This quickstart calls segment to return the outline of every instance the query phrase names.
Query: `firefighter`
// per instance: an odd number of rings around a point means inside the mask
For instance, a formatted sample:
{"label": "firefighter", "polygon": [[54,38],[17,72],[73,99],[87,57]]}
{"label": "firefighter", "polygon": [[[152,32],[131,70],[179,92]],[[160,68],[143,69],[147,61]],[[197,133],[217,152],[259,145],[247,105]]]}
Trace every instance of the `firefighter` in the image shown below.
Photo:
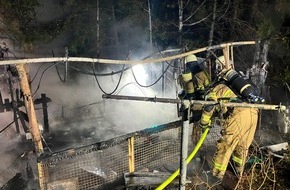
{"label": "firefighter", "polygon": [[[187,56],[184,61],[185,63],[185,69],[183,73],[179,77],[179,84],[181,85],[182,89],[181,93],[178,95],[181,100],[187,99],[202,100],[204,99],[204,94],[206,89],[210,84],[210,79],[209,75],[202,64],[198,62],[197,58],[194,54]],[[190,123],[195,123],[200,120],[201,114],[202,106],[198,105],[192,105],[191,109]],[[180,109],[180,112],[185,111],[188,109],[186,107],[185,109],[183,104]],[[187,119],[187,115],[186,118],[184,119]]]}
{"label": "firefighter", "polygon": [[210,78],[209,75],[202,65],[198,63],[197,57],[194,55],[190,55],[186,57],[185,58],[185,69],[184,73],[179,76],[179,82],[183,90],[182,91],[179,95],[180,100],[181,99],[195,99],[200,100],[204,99],[204,97],[205,89],[209,86],[210,82]]}
{"label": "firefighter", "polygon": [[212,169],[212,174],[216,180],[222,180],[230,160],[232,159],[233,162],[238,175],[242,176],[245,163],[249,147],[252,143],[257,125],[258,115],[258,109],[254,108],[240,108],[242,107],[228,108],[222,106],[222,102],[228,102],[232,101],[237,102],[241,102],[247,99],[251,99],[253,92],[253,87],[248,83],[236,72],[232,68],[227,71],[223,71],[220,75],[220,80],[208,90],[205,96],[205,100],[220,102],[220,104],[211,105],[207,105],[203,107],[202,115],[200,121],[200,126],[204,129],[211,126],[211,120],[215,111],[222,117],[220,123],[222,128],[221,133],[222,137],[217,142],[216,148],[217,148],[213,158]]}

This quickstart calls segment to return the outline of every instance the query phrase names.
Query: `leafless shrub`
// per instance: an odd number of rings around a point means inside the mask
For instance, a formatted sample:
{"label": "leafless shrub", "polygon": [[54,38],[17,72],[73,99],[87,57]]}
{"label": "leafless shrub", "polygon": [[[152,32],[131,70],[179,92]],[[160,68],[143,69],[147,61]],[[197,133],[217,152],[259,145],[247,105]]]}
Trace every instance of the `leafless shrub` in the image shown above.
{"label": "leafless shrub", "polygon": [[289,157],[289,151],[285,155],[283,159],[274,156],[261,151],[258,147],[255,147],[249,156],[251,159],[249,160],[248,167],[245,168],[245,171],[243,176],[239,178],[237,185],[236,184],[235,190],[242,190],[246,189],[253,190],[286,189],[289,188],[289,183],[287,186],[287,171],[289,173],[290,160]]}

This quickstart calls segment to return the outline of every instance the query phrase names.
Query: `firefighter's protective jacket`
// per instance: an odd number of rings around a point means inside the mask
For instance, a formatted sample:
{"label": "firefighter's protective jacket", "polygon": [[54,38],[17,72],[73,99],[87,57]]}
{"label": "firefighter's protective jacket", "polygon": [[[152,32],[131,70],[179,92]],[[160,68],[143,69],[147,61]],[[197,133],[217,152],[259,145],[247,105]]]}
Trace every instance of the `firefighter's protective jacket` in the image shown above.
{"label": "firefighter's protective jacket", "polygon": [[223,132],[221,139],[218,140],[217,145],[217,149],[215,154],[213,158],[213,166],[212,170],[214,175],[220,178],[222,178],[225,173],[229,160],[231,159],[235,162],[236,169],[239,175],[242,175],[243,169],[248,152],[248,149],[252,142],[257,125],[258,111],[256,108],[226,108],[222,106],[222,102],[230,101],[237,98],[236,94],[227,86],[224,84],[218,84],[209,90],[205,98],[207,100],[214,101],[218,101],[221,103],[217,105],[208,105],[203,108],[203,110],[200,122],[201,126],[205,127],[210,125],[213,114],[216,111],[225,116],[221,123]]}
{"label": "firefighter's protective jacket", "polygon": [[226,114],[228,110],[228,108],[221,106],[223,102],[227,102],[237,98],[237,96],[229,87],[224,84],[219,84],[214,87],[210,89],[207,93],[205,97],[205,100],[210,101],[220,102],[221,104],[218,106],[212,105],[208,105],[204,107],[200,123],[201,123],[202,126],[208,126],[210,125],[212,116],[215,111],[218,112],[220,112],[222,114]]}
{"label": "firefighter's protective jacket", "polygon": [[193,99],[203,99],[204,92],[205,88],[209,86],[210,84],[210,80],[209,76],[207,72],[203,70],[200,70],[200,71],[196,73],[188,72],[183,74],[179,76],[179,82],[182,88],[187,95],[192,95]]}

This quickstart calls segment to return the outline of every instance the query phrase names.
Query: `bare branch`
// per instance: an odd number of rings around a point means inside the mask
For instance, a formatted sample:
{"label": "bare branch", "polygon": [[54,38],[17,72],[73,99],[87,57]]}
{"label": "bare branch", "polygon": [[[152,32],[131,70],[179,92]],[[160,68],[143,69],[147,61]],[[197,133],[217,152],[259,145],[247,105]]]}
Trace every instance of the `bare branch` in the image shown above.
{"label": "bare branch", "polygon": [[228,0],[228,2],[226,10],[225,9],[224,14],[220,16],[217,20],[219,20],[224,17],[227,13],[230,5],[230,0]]}
{"label": "bare branch", "polygon": [[206,1],[207,0],[204,0],[196,10],[191,13],[193,14],[189,15],[185,20],[182,21],[184,22],[188,21],[191,17],[192,19],[192,15],[193,17],[197,11],[200,10],[200,9]]}
{"label": "bare branch", "polygon": [[211,14],[208,15],[208,16],[200,20],[190,24],[184,24],[184,26],[192,26],[200,23],[206,20],[207,18],[208,20],[208,18]]}

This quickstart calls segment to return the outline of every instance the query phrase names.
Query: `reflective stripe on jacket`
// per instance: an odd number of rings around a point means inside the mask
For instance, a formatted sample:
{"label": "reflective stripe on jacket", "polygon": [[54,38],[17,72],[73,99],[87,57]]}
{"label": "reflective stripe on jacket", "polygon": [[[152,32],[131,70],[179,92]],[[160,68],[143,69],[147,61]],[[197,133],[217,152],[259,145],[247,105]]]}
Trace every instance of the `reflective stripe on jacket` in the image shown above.
{"label": "reflective stripe on jacket", "polygon": [[[223,84],[219,84],[214,87],[206,94],[205,99],[205,100],[219,102],[217,101],[224,102],[228,102],[230,98],[235,98],[237,97],[233,91],[230,88]],[[212,116],[215,110],[219,112],[221,111],[223,114],[227,112],[227,108],[219,106],[213,105],[205,105],[203,111],[201,118],[201,122],[200,120],[201,125],[205,126],[209,124]]]}

